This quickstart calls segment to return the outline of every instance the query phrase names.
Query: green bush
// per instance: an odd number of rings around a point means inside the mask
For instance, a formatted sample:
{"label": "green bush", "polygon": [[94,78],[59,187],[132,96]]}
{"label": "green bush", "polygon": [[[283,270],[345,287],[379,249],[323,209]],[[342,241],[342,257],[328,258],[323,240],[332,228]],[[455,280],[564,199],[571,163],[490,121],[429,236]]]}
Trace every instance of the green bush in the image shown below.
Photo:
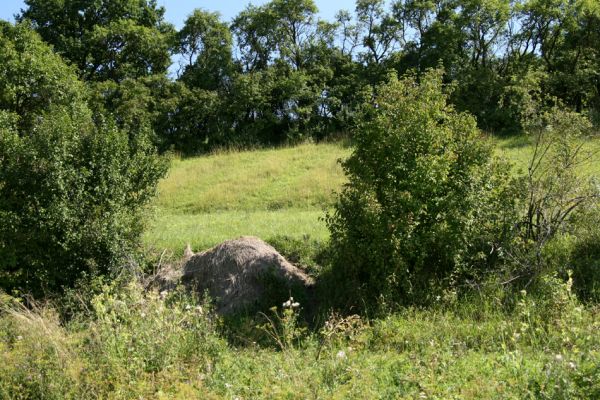
{"label": "green bush", "polygon": [[157,181],[166,173],[166,163],[157,156],[146,131],[131,137],[109,120],[94,122],[84,97],[85,91],[74,73],[34,34],[23,25],[14,27],[4,26],[0,33],[0,46],[9,50],[0,55],[0,68],[11,80],[0,83],[0,237],[0,286],[8,290],[24,290],[36,295],[71,285],[85,273],[106,272],[123,261],[125,256],[134,248],[143,228],[143,209],[155,193]]}
{"label": "green bush", "polygon": [[434,287],[442,288],[461,279],[474,278],[495,266],[499,258],[498,250],[512,236],[511,225],[516,219],[515,206],[521,189],[511,177],[509,165],[492,158],[491,149],[477,128],[473,117],[456,111],[447,103],[448,97],[442,86],[442,71],[434,70],[423,75],[418,82],[412,75],[400,80],[392,76],[389,82],[379,88],[370,112],[372,116],[359,125],[354,134],[356,145],[351,157],[342,164],[349,181],[340,193],[334,212],[326,218],[337,260],[332,271],[335,281],[347,277],[347,288],[355,299],[357,292],[368,304],[381,295],[392,301],[427,301],[436,296]]}

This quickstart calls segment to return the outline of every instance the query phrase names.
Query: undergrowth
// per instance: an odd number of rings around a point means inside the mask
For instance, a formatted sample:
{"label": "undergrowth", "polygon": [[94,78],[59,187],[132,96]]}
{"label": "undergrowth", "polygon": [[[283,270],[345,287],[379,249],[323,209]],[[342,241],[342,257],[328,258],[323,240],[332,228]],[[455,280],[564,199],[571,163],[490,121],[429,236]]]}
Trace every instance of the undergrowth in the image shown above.
{"label": "undergrowth", "polygon": [[223,334],[225,322],[213,313],[208,300],[199,301],[179,290],[159,293],[144,290],[135,281],[105,286],[90,302],[92,308],[85,318],[61,324],[57,309],[49,304],[26,307],[6,295],[2,296],[0,322],[0,399],[175,398],[187,399],[234,398],[242,399],[269,398],[554,398],[597,398],[600,394],[600,320],[599,309],[581,305],[571,292],[571,282],[548,277],[534,293],[521,292],[512,305],[507,306],[500,290],[487,290],[465,300],[440,298],[438,304],[426,309],[406,308],[380,319],[327,313],[322,324],[309,330],[300,317],[302,306],[292,299],[255,318],[255,330],[246,332],[246,343],[228,342]]}

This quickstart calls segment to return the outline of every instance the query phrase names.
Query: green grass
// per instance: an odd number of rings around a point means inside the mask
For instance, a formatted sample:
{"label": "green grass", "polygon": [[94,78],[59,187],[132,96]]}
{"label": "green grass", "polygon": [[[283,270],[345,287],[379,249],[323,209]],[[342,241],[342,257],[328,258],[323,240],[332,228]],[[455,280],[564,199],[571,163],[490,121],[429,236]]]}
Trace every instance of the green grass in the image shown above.
{"label": "green grass", "polygon": [[[349,156],[351,149],[340,144],[305,144],[299,146],[255,151],[229,152],[202,157],[173,160],[169,174],[160,184],[158,197],[154,205],[156,212],[151,224],[144,237],[145,244],[156,249],[169,249],[179,254],[188,242],[196,251],[208,248],[224,240],[244,235],[254,235],[267,240],[283,235],[299,239],[307,235],[314,239],[323,240],[329,236],[322,218],[325,211],[334,202],[334,192],[340,188],[345,179],[338,160]],[[515,163],[517,169],[525,170],[533,148],[524,136],[495,140],[497,153]],[[585,173],[600,175],[600,162],[586,166]],[[591,150],[600,151],[600,141],[594,141],[586,146]]]}
{"label": "green grass", "polygon": [[[579,303],[566,283],[549,277],[546,290],[534,295],[524,293],[508,302],[503,288],[480,292],[461,303],[449,293],[428,309],[404,309],[380,319],[331,316],[328,323],[309,331],[288,317],[271,317],[279,331],[270,330],[263,316],[229,325],[208,311],[211,307],[181,292],[173,291],[166,297],[143,289],[139,283],[114,282],[106,288],[66,325],[50,305],[30,309],[19,305],[13,298],[0,294],[0,399],[76,399],[99,398],[122,399],[301,399],[312,398],[337,399],[583,399],[600,398],[600,308]],[[231,237],[250,234],[267,239],[285,235],[300,239],[299,244],[284,240],[279,244],[316,252],[319,247],[305,238],[324,240],[328,234],[320,217],[335,199],[333,194],[345,180],[337,159],[347,156],[351,150],[338,144],[307,145],[297,147],[212,155],[205,157],[174,160],[168,177],[160,183],[160,197],[155,201],[156,218],[144,237],[147,245],[180,252],[188,241],[199,250]],[[524,169],[532,147],[521,139],[496,140],[496,151]],[[598,173],[599,163],[586,166],[586,173]],[[72,300],[79,304],[85,295],[74,295]],[[600,148],[598,141],[586,145],[591,149]],[[286,299],[272,299],[273,305],[280,305]]]}
{"label": "green grass", "polygon": [[287,328],[275,337],[282,339],[287,336],[296,338],[279,347],[275,342],[255,345],[251,336],[246,337],[248,345],[235,347],[225,341],[219,331],[218,319],[188,297],[173,292],[165,299],[153,292],[144,292],[139,285],[131,284],[122,288],[108,288],[94,299],[87,318],[64,326],[49,306],[29,310],[4,297],[0,297],[0,398],[16,399],[340,399],[591,399],[600,397],[600,310],[579,306],[563,283],[554,297],[540,298],[522,296],[515,310],[505,313],[492,297],[475,299],[471,304],[440,304],[427,310],[406,309],[382,319],[370,321],[357,317],[331,317],[328,324],[317,332],[303,333],[293,322],[293,313],[281,320]]}
{"label": "green grass", "polygon": [[305,144],[295,147],[239,152],[231,152],[196,158],[174,160],[168,176],[159,186],[159,195],[155,205],[156,213],[154,221],[145,236],[145,244],[157,248],[166,248],[180,252],[188,242],[195,249],[203,249],[227,239],[245,235],[253,235],[266,239],[282,235],[301,237],[308,235],[316,239],[326,239],[327,231],[321,218],[326,208],[332,204],[335,192],[345,180],[338,160],[349,155],[350,150],[339,144]]}
{"label": "green grass", "polygon": [[251,211],[244,210],[224,211],[190,214],[163,214],[155,221],[152,229],[146,236],[146,242],[157,248],[166,248],[179,252],[183,250],[187,243],[191,243],[194,249],[199,250],[210,247],[225,240],[244,235],[258,236],[265,239],[283,235],[299,238],[309,234],[310,238],[323,240],[328,237],[328,231],[322,219],[323,211],[319,209],[293,209],[288,209],[272,211],[265,210]]}
{"label": "green grass", "polygon": [[[504,157],[514,164],[516,171],[520,170],[526,171],[533,152],[534,148],[529,137],[522,135],[500,139],[492,139],[496,147],[496,154]],[[579,173],[585,176],[600,176],[600,141],[597,137],[584,143],[583,151],[591,155],[595,162],[589,162],[582,165],[579,169]]]}

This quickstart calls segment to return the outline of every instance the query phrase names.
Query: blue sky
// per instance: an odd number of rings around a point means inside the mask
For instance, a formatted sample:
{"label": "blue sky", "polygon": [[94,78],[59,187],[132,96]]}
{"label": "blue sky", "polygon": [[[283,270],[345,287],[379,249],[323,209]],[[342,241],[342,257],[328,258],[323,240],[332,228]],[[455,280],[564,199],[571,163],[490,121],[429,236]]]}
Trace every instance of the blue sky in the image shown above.
{"label": "blue sky", "polygon": [[[217,11],[221,13],[224,20],[229,21],[250,3],[257,5],[263,4],[267,0],[222,0],[218,1],[212,0],[158,0],[158,4],[166,7],[166,19],[179,28],[185,19],[191,12],[194,8],[201,8],[213,11]],[[353,10],[355,5],[355,0],[314,0],[320,11],[321,17],[328,20],[332,20],[336,12],[341,9]],[[0,0],[0,19],[9,20],[14,20],[13,15],[19,13],[21,8],[25,8],[23,0]]]}

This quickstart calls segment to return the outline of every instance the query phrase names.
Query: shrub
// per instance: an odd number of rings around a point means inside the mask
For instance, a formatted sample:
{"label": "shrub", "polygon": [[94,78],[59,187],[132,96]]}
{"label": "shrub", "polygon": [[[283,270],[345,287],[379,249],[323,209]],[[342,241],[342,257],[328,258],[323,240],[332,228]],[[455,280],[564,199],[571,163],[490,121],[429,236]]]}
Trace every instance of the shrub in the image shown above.
{"label": "shrub", "polygon": [[369,112],[373,116],[358,126],[355,133],[356,146],[351,156],[342,165],[349,180],[340,194],[333,213],[326,218],[337,260],[332,272],[336,279],[347,277],[348,288],[353,298],[357,292],[369,303],[382,294],[392,301],[425,301],[436,295],[428,289],[440,284],[445,285],[460,278],[474,277],[495,266],[499,256],[498,249],[512,236],[511,223],[515,221],[515,205],[518,199],[519,187],[511,177],[509,165],[492,158],[491,150],[478,130],[474,118],[466,114],[457,112],[447,103],[448,97],[442,87],[442,71],[434,70],[424,74],[419,83],[412,75],[399,80],[392,75],[388,83],[381,86]]}
{"label": "shrub", "polygon": [[[104,273],[120,263],[134,247],[142,231],[144,207],[153,196],[158,181],[166,171],[166,164],[157,155],[148,138],[148,132],[141,131],[131,137],[109,120],[95,122],[83,96],[84,92],[74,73],[33,34],[25,26],[7,27],[0,31],[0,45],[15,50],[2,53],[0,68],[11,77],[11,84],[0,83],[0,242],[0,286],[12,291],[19,289],[38,294],[71,285],[85,273]],[[32,68],[28,68],[30,59],[36,60]]]}

